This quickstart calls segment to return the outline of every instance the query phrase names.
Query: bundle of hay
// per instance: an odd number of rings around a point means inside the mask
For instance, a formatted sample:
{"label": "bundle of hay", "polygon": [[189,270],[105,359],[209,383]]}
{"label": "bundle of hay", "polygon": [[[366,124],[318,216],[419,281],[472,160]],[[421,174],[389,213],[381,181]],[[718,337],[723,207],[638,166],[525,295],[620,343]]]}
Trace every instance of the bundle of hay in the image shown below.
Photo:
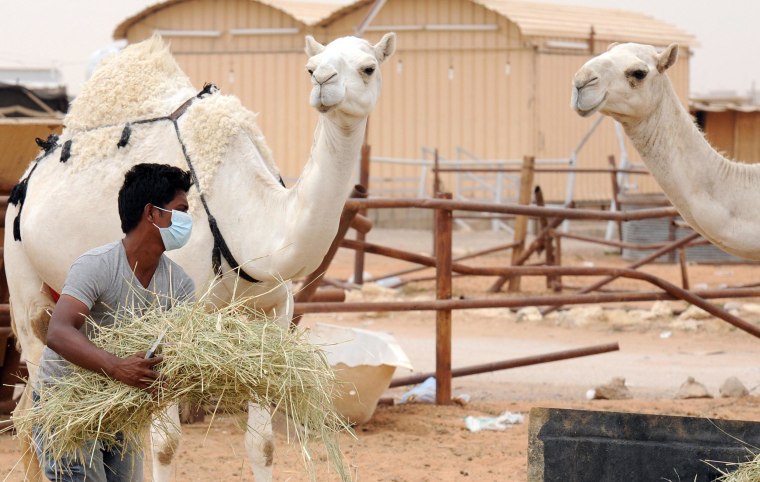
{"label": "bundle of hay", "polygon": [[[308,448],[310,442],[319,439],[324,443],[334,467],[344,480],[348,479],[337,442],[337,435],[348,428],[335,411],[332,400],[335,388],[334,375],[321,348],[307,342],[303,333],[284,330],[260,313],[247,309],[243,300],[214,312],[205,311],[205,299],[193,303],[179,304],[169,311],[152,308],[141,313],[125,312],[119,313],[113,326],[97,328],[92,341],[101,348],[122,357],[146,351],[168,325],[159,353],[165,358],[157,367],[163,378],[153,384],[153,393],[133,388],[94,372],[76,367],[72,373],[51,386],[40,390],[40,404],[13,418],[19,433],[30,433],[32,426],[37,424],[48,442],[46,449],[56,461],[64,457],[88,457],[80,451],[85,441],[98,440],[107,447],[126,446],[142,449],[146,429],[157,416],[159,424],[171,423],[162,414],[166,408],[181,401],[215,406],[214,412],[238,411],[250,401],[283,413],[293,422],[307,466],[312,468]],[[116,438],[118,431],[124,434],[123,442]]]}
{"label": "bundle of hay", "polygon": [[739,464],[729,464],[732,465],[738,465],[737,469],[731,472],[721,471],[723,474],[720,478],[716,479],[716,482],[755,482],[760,481],[760,452],[752,460]]}

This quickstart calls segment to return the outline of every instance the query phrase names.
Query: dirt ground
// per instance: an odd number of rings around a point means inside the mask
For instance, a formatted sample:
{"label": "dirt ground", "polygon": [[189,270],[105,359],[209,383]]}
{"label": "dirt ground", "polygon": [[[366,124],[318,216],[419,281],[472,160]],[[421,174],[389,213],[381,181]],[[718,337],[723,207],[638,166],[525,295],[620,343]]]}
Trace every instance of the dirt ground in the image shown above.
{"label": "dirt ground", "polygon": [[[573,308],[533,321],[504,308],[453,312],[453,367],[466,366],[618,341],[621,351],[587,357],[453,379],[454,395],[469,394],[470,402],[464,405],[438,406],[423,404],[379,406],[371,421],[355,428],[355,437],[343,436],[341,446],[356,481],[526,481],[528,424],[527,414],[532,407],[561,407],[760,421],[760,340],[721,321],[692,312],[683,302],[670,302],[654,307],[652,302]],[[212,425],[187,425],[175,468],[175,481],[208,481],[253,480],[244,457],[242,415],[217,418]],[[388,332],[395,336],[419,373],[435,370],[435,314],[431,312],[306,315],[301,325],[308,326],[321,322]],[[691,286],[709,288],[757,282],[760,277],[760,267],[753,265],[691,265],[687,268]],[[285,439],[285,421],[276,420],[277,448],[275,459],[275,480],[309,480],[298,450]],[[563,243],[563,263],[568,266],[626,266],[617,255],[587,245]],[[428,232],[373,229],[369,241],[421,253],[429,253],[432,242]],[[411,283],[395,291],[372,286],[350,294],[350,299],[378,300],[433,299],[433,282]],[[503,431],[468,432],[463,421],[465,416],[495,416],[505,411],[526,414],[525,422]],[[454,257],[506,242],[503,234],[488,232],[456,232]],[[634,399],[612,401],[586,400],[586,391],[617,376],[625,378]],[[11,469],[20,457],[16,442],[8,434],[0,437],[0,476],[9,481],[24,480],[20,468]],[[454,297],[482,298],[493,279],[455,278]],[[675,393],[689,375],[705,385],[715,399],[674,400]],[[717,300],[746,320],[760,324],[760,300]],[[750,396],[737,399],[720,398],[719,387],[727,377],[737,376],[750,391]],[[406,263],[368,256],[366,269],[372,277],[408,267]],[[330,270],[330,277],[346,279],[352,271],[353,253],[342,249]],[[681,285],[678,265],[648,265],[644,270]],[[318,480],[336,480],[335,474],[328,471],[325,456],[317,447],[314,453]],[[546,294],[544,278],[524,278],[523,293]],[[466,261],[472,265],[506,265],[508,257],[502,253]],[[637,281],[619,281],[612,288],[652,289]],[[591,279],[574,278],[564,280],[568,285],[579,286],[591,283]],[[395,388],[384,394],[397,400],[409,388]],[[395,376],[407,376],[409,372],[399,368]],[[433,274],[429,271],[409,276]]]}

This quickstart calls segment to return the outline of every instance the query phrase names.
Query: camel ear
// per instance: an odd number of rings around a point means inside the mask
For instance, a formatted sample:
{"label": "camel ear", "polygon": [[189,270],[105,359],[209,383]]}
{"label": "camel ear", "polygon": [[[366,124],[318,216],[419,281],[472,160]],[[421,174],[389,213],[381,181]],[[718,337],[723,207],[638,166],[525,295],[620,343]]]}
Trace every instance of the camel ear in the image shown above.
{"label": "camel ear", "polygon": [[614,42],[610,44],[609,44],[607,48],[607,51],[609,51],[616,46],[619,45],[619,42]]}
{"label": "camel ear", "polygon": [[657,68],[660,73],[664,72],[676,62],[678,55],[678,45],[674,43],[668,46],[659,56],[657,62]]}
{"label": "camel ear", "polygon": [[374,48],[378,61],[382,62],[389,57],[395,52],[396,46],[396,35],[393,31],[385,34],[382,38],[374,47]]}
{"label": "camel ear", "polygon": [[305,51],[308,56],[312,57],[322,52],[325,48],[325,46],[316,41],[313,36],[307,35],[305,39]]}

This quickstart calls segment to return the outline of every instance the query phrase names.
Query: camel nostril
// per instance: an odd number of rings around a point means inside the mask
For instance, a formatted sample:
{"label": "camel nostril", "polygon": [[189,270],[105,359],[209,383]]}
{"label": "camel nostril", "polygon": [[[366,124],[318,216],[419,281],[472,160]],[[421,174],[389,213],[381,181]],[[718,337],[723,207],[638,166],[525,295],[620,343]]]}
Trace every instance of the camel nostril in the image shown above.
{"label": "camel nostril", "polygon": [[596,76],[584,79],[579,79],[575,81],[575,87],[579,90],[585,87],[597,84],[599,81],[599,77],[597,76]]}
{"label": "camel nostril", "polygon": [[323,80],[318,79],[320,78],[315,77],[316,82],[321,85],[325,84],[338,75],[337,72],[334,72],[325,79]]}

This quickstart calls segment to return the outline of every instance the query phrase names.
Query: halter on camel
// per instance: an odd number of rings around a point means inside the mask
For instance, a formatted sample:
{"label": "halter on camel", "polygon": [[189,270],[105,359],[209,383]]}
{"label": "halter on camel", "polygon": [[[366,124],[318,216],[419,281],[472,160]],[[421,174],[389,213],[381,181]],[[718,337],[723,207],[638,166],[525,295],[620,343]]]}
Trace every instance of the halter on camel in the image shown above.
{"label": "halter on camel", "polygon": [[[221,276],[222,272],[221,261],[222,256],[232,269],[238,272],[240,277],[251,283],[261,282],[247,274],[233,256],[227,245],[214,217],[211,213],[199,183],[196,173],[181,136],[178,124],[178,120],[195,101],[220,91],[214,84],[207,83],[200,92],[183,103],[171,115],[130,122],[126,123],[117,145],[120,149],[128,144],[132,125],[145,124],[162,121],[171,121],[194,183],[199,193],[202,204],[207,216],[214,243],[212,250],[212,266],[216,276]],[[45,151],[33,161],[34,164],[28,175],[13,188],[9,197],[9,203],[18,206],[18,213],[14,220],[13,233],[15,241],[21,241],[20,226],[20,220],[29,180],[41,161],[47,157],[61,146],[60,162],[66,163],[70,156],[72,139],[67,140],[62,146],[58,144],[59,137],[52,133],[46,141],[36,137],[37,144]],[[86,130],[95,130],[111,126],[101,126]],[[284,182],[280,176],[280,182],[284,187]]]}

